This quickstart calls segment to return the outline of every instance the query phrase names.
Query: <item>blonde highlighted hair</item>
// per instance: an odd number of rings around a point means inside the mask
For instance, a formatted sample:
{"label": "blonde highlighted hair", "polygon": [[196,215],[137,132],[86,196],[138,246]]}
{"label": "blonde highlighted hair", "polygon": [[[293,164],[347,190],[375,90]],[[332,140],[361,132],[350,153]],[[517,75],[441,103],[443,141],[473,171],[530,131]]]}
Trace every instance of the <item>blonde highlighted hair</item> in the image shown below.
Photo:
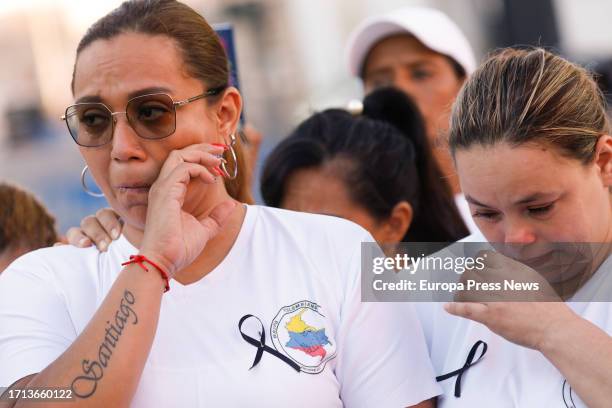
{"label": "blonde highlighted hair", "polygon": [[542,48],[535,47],[526,49],[509,48],[500,50],[488,58],[468,80],[458,96],[452,111],[449,143],[453,157],[457,150],[466,149],[474,145],[490,146],[502,142],[515,146],[530,142],[538,143],[557,148],[563,155],[588,163],[594,158],[595,146],[601,134],[610,134],[610,127],[605,100],[591,74],[583,68]]}

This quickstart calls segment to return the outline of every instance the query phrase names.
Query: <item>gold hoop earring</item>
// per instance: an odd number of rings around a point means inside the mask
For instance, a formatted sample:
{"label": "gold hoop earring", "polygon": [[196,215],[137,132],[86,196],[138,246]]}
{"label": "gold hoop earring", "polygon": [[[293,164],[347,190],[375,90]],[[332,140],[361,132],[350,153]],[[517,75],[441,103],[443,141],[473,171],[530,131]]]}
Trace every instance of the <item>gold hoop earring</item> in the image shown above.
{"label": "gold hoop earring", "polygon": [[223,172],[226,179],[233,180],[238,176],[238,165],[237,156],[233,146],[236,144],[236,137],[234,132],[230,136],[230,142],[227,146],[230,153],[234,162],[233,171],[231,175],[227,168],[227,161],[223,160],[220,166]]}
{"label": "gold hoop earring", "polygon": [[90,196],[99,198],[104,197],[104,193],[97,193],[90,190],[87,185],[85,179],[86,174],[88,170],[88,166],[86,165],[83,169],[81,173],[81,177],[80,178],[82,187],[85,192]]}

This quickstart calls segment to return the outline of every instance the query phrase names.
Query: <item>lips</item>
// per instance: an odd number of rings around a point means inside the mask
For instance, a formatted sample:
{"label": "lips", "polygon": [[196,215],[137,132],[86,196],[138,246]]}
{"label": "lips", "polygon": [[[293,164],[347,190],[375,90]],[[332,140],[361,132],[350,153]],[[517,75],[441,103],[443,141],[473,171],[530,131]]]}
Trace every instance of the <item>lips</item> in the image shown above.
{"label": "lips", "polygon": [[117,190],[124,193],[129,192],[137,193],[141,193],[148,192],[151,186],[152,185],[148,184],[139,183],[137,184],[125,184],[116,186]]}
{"label": "lips", "polygon": [[151,188],[151,183],[149,183],[138,181],[131,181],[129,182],[123,182],[115,184],[115,191],[117,191],[118,198],[128,206],[143,205],[147,205],[149,198],[149,191]]}
{"label": "lips", "polygon": [[533,268],[537,268],[549,264],[555,260],[555,253],[551,251],[542,255],[534,257],[527,259],[522,259],[518,261],[522,263],[528,265]]}
{"label": "lips", "polygon": [[115,188],[136,188],[134,189],[143,188],[149,188],[154,183],[147,178],[137,178],[130,180],[125,180],[114,182],[113,184]]}

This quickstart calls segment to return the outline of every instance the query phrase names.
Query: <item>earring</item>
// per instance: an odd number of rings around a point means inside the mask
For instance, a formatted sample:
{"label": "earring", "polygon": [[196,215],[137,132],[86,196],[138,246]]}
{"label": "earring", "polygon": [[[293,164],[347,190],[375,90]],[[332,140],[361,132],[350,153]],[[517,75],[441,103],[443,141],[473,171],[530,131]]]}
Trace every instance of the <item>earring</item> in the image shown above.
{"label": "earring", "polygon": [[230,136],[230,143],[227,145],[228,149],[231,154],[234,164],[233,168],[233,172],[234,173],[230,174],[227,168],[227,162],[223,160],[220,166],[226,178],[232,180],[236,178],[238,174],[238,167],[237,156],[235,151],[233,147],[236,143],[236,137],[234,132]]}
{"label": "earring", "polygon": [[83,169],[81,173],[81,178],[80,176],[81,184],[83,189],[88,195],[99,198],[104,197],[104,193],[96,193],[90,190],[87,186],[85,179],[86,174],[88,170],[88,166],[86,165]]}

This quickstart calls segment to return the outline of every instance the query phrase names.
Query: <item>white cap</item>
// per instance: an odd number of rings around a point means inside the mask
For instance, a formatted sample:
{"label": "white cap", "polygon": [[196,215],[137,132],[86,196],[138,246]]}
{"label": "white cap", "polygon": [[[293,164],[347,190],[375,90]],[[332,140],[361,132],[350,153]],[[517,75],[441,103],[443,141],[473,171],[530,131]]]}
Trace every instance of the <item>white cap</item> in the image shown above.
{"label": "white cap", "polygon": [[407,33],[412,35],[428,48],[436,52],[450,57],[463,67],[468,76],[476,69],[476,61],[471,46],[458,26],[446,15],[439,10],[423,7],[407,7],[383,15],[367,18],[352,32],[349,38],[347,50],[347,59],[350,72],[355,76],[360,76],[363,64],[371,48],[381,40],[395,34]]}

